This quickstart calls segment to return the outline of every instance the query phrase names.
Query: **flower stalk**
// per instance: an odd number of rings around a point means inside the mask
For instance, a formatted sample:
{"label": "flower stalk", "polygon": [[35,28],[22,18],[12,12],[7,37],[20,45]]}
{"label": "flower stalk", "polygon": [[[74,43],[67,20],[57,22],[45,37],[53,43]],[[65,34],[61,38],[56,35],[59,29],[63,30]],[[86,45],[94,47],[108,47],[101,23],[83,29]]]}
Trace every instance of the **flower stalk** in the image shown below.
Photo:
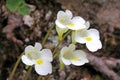
{"label": "flower stalk", "polygon": [[40,44],[44,45],[50,33],[55,26],[55,24],[52,24],[52,25],[49,29],[47,33],[42,41],[42,43]]}
{"label": "flower stalk", "polygon": [[20,63],[21,57],[24,53],[24,51],[19,57],[15,64],[13,69],[12,72],[11,72],[9,77],[8,80],[12,80],[12,78],[17,68],[19,63]]}
{"label": "flower stalk", "polygon": [[63,37],[64,38],[60,41],[59,42],[53,51],[53,55],[57,55],[55,54],[57,50],[59,47],[59,46],[63,41],[68,34],[72,32],[71,31],[70,29]]}
{"label": "flower stalk", "polygon": [[28,80],[28,78],[32,70],[32,66],[30,66],[28,70],[26,76],[25,74],[25,79],[23,80]]}

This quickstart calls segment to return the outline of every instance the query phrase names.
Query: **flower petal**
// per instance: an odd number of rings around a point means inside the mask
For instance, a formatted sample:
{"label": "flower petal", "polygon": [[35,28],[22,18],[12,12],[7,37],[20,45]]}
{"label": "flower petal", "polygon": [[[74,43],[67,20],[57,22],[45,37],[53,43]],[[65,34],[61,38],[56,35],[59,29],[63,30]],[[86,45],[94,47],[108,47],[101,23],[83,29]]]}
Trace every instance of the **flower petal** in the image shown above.
{"label": "flower petal", "polygon": [[71,61],[72,64],[77,66],[84,65],[86,63],[88,63],[88,60],[86,56],[85,52],[84,52],[81,50],[78,50],[74,51],[74,57],[72,57],[77,59],[74,60],[73,58]]}
{"label": "flower petal", "polygon": [[65,13],[69,16],[67,17],[72,18],[72,16],[73,16],[71,11],[70,10],[66,10]]}
{"label": "flower petal", "polygon": [[93,41],[89,43],[86,43],[87,49],[88,47],[89,51],[93,52],[97,51],[97,50],[102,48],[102,45],[100,40],[96,40],[98,41]]}
{"label": "flower petal", "polygon": [[35,71],[40,75],[45,75],[53,73],[52,72],[52,66],[50,62],[44,62],[43,64],[39,65],[36,64],[35,67]]}
{"label": "flower petal", "polygon": [[88,62],[87,56],[85,52],[81,50],[78,50],[74,51],[74,56],[78,58],[82,61],[86,63]]}
{"label": "flower petal", "polygon": [[66,46],[62,48],[60,52],[60,54],[62,57],[67,50],[68,52],[68,46],[67,48]]}
{"label": "flower petal", "polygon": [[88,32],[93,38],[97,39],[101,38],[99,36],[99,33],[97,29],[89,29]]}
{"label": "flower petal", "polygon": [[75,61],[77,60],[71,60],[71,62],[73,65],[80,66],[85,64],[86,63],[80,60]]}
{"label": "flower petal", "polygon": [[60,20],[61,18],[61,16],[65,15],[65,12],[63,11],[58,11],[57,15],[57,19]]}
{"label": "flower petal", "polygon": [[38,52],[39,51],[42,49],[42,45],[40,43],[36,42],[35,44],[35,48]]}
{"label": "flower petal", "polygon": [[77,30],[86,28],[85,24],[85,20],[83,18],[79,17],[75,17],[71,20],[73,21],[67,25],[68,28],[72,30]]}
{"label": "flower petal", "polygon": [[86,42],[83,38],[79,37],[75,37],[75,41],[82,44],[86,43]]}
{"label": "flower petal", "polygon": [[87,30],[90,26],[90,22],[88,20],[85,24]]}
{"label": "flower petal", "polygon": [[71,63],[71,61],[66,59],[62,57],[60,57],[62,61],[65,65],[70,65]]}
{"label": "flower petal", "polygon": [[[62,57],[64,57],[64,59],[68,60],[72,58],[73,54],[73,52],[75,49],[75,45],[74,44],[70,44],[69,47],[66,48],[66,50],[64,50],[61,54]],[[65,48],[64,47],[64,49],[65,49]]]}
{"label": "flower petal", "polygon": [[84,30],[79,30],[75,32],[75,41],[83,44],[87,42],[85,40],[84,37],[88,36],[87,30],[83,29]]}
{"label": "flower petal", "polygon": [[75,45],[74,44],[70,44],[69,47],[70,52],[71,51],[75,50]]}
{"label": "flower petal", "polygon": [[68,28],[72,30],[78,30],[86,28],[86,26],[82,24],[80,24],[77,22],[72,22],[66,26]]}
{"label": "flower petal", "polygon": [[25,48],[25,54],[29,53],[31,49],[32,51],[34,49],[34,47],[30,45],[26,47]]}
{"label": "flower petal", "polygon": [[51,61],[53,60],[52,55],[52,53],[50,49],[44,49],[40,52],[41,54],[41,58],[44,60],[52,62]]}
{"label": "flower petal", "polygon": [[35,63],[26,56],[24,54],[21,58],[23,63],[27,65],[33,65]]}
{"label": "flower petal", "polygon": [[66,28],[66,26],[62,24],[62,23],[57,20],[55,22],[58,27],[61,28]]}
{"label": "flower petal", "polygon": [[73,17],[72,21],[77,22],[79,22],[79,24],[85,24],[85,20],[81,17],[79,16],[75,16],[77,17]]}

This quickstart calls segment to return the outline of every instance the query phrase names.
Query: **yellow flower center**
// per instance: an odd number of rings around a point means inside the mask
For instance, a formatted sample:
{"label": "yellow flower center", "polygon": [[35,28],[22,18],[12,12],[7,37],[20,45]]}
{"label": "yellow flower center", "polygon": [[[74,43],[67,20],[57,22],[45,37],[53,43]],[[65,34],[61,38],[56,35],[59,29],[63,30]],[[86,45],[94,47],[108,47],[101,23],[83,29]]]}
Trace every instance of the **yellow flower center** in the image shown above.
{"label": "yellow flower center", "polygon": [[79,60],[79,59],[75,57],[73,58],[71,59],[75,61]]}
{"label": "yellow flower center", "polygon": [[68,25],[68,26],[73,27],[76,25],[72,23],[71,23],[69,24]]}
{"label": "yellow flower center", "polygon": [[84,38],[88,41],[91,41],[93,39],[90,37]]}
{"label": "yellow flower center", "polygon": [[38,65],[39,64],[40,65],[41,63],[42,65],[44,61],[40,59],[36,61]]}

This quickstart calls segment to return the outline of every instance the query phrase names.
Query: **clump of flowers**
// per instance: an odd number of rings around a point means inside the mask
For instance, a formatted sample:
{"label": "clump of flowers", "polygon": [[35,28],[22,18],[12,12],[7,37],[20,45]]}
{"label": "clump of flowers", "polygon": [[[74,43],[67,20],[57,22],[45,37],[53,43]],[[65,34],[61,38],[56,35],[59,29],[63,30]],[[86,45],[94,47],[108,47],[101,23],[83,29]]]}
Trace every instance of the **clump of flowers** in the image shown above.
{"label": "clump of flowers", "polygon": [[[100,39],[99,31],[95,29],[89,29],[90,25],[90,23],[89,22],[84,20],[82,17],[78,16],[73,17],[73,15],[71,11],[69,10],[64,11],[59,11],[57,15],[57,18],[55,22],[56,26],[56,31],[57,31],[60,42],[62,42],[64,38],[62,37],[69,31],[67,30],[71,30],[72,32],[71,39],[72,37],[72,45],[71,43],[68,47],[66,46],[62,48],[62,49],[57,52],[58,54],[59,52],[61,53],[56,55],[59,55],[60,61],[62,61],[65,65],[69,65],[72,64],[76,66],[78,66],[85,65],[83,64],[90,62],[88,61],[86,53],[82,50],[76,50],[75,47],[75,43],[77,43],[77,42],[82,44],[86,44],[87,47],[89,51],[93,52],[97,51],[97,50],[102,48],[102,45]],[[21,57],[23,63],[29,66],[30,66],[34,65],[35,69],[36,72],[40,75],[44,75],[51,74],[52,72],[52,67],[51,63],[53,60],[52,53],[50,49],[42,49],[42,48],[41,44],[36,42],[34,47],[30,45],[25,48],[25,54]],[[58,45],[57,47],[53,50],[57,50]],[[59,46],[59,43],[58,44]],[[54,54],[54,51],[53,52]]]}
{"label": "clump of flowers", "polygon": [[21,58],[23,63],[29,66],[30,66],[34,65],[35,69],[36,72],[41,75],[46,75],[52,73],[52,67],[51,63],[53,59],[52,58],[52,54],[51,50],[47,49],[42,49],[42,47],[40,43],[35,43],[35,46],[34,47],[30,45],[25,48],[25,55],[21,56],[23,57]]}
{"label": "clump of flowers", "polygon": [[100,39],[98,30],[94,29],[89,29],[90,25],[90,24],[89,22],[84,20],[82,17],[78,16],[73,17],[72,12],[69,10],[64,11],[66,12],[62,11],[59,11],[57,15],[57,19],[55,23],[56,23],[56,29],[58,33],[59,39],[62,40],[62,38],[63,34],[69,30],[72,30],[72,37],[71,35],[72,39],[73,44],[74,43],[79,42],[77,43],[85,44],[86,42],[86,45],[89,51],[93,52],[97,51],[97,50],[102,48],[102,45]]}

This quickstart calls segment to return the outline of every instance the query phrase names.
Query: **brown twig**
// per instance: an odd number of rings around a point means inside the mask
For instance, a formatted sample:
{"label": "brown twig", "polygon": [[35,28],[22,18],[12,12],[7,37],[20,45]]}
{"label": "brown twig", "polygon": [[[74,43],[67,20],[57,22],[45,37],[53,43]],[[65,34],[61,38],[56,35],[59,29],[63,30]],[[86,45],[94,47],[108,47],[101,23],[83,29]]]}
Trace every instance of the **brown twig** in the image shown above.
{"label": "brown twig", "polygon": [[106,59],[106,58],[101,59],[104,61],[107,66],[111,69],[120,70],[120,59],[110,58]]}
{"label": "brown twig", "polygon": [[[105,59],[105,58],[100,58],[95,56],[91,54],[87,54],[87,57],[89,59],[89,63],[91,66],[93,66],[94,69],[100,72],[105,76],[109,78],[109,80],[120,80],[120,77],[112,70],[112,68],[117,68],[118,69],[117,67],[119,67],[120,66],[120,60],[117,60],[115,59],[113,60],[113,59],[109,59],[107,58]],[[119,65],[119,66],[116,65]]]}

